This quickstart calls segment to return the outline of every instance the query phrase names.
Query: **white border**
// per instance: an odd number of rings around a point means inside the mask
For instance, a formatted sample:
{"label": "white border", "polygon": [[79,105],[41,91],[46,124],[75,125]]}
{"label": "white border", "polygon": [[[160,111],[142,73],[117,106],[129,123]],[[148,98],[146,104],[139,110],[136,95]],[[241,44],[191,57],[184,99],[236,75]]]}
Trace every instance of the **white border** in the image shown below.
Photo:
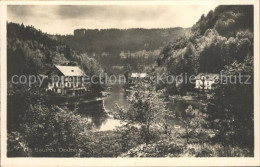
{"label": "white border", "polygon": [[[200,1],[192,0],[194,1],[187,0],[183,1],[179,0],[173,1],[51,1],[4,1],[0,2],[1,6],[1,12],[0,16],[1,26],[1,165],[10,167],[13,166],[22,166],[31,167],[40,166],[44,167],[49,166],[260,166],[259,153],[259,103],[260,101],[259,96],[260,92],[259,85],[260,78],[259,63],[259,0],[246,0],[232,1],[222,0]],[[241,4],[254,5],[254,82],[254,111],[255,143],[255,154],[254,158],[7,158],[6,155],[7,142],[6,119],[6,100],[7,95],[6,66],[6,20],[7,5],[188,5],[210,5],[214,4],[216,5]]]}

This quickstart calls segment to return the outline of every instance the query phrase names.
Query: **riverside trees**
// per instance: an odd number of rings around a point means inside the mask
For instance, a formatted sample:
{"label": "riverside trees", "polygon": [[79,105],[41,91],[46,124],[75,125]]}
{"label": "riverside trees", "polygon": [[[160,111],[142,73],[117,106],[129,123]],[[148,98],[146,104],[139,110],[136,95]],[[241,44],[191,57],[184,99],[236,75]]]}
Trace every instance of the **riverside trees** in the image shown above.
{"label": "riverside trees", "polygon": [[167,129],[167,123],[166,121],[169,114],[168,110],[166,110],[166,103],[163,98],[163,95],[161,91],[157,91],[156,92],[154,83],[151,82],[153,81],[148,80],[144,80],[135,86],[129,98],[130,108],[126,110],[120,107],[119,108],[117,116],[122,120],[126,122],[126,126],[130,127],[133,126],[139,126],[141,130],[141,135],[145,143],[149,143],[155,136],[151,133],[154,133],[150,130],[153,128],[160,128]]}

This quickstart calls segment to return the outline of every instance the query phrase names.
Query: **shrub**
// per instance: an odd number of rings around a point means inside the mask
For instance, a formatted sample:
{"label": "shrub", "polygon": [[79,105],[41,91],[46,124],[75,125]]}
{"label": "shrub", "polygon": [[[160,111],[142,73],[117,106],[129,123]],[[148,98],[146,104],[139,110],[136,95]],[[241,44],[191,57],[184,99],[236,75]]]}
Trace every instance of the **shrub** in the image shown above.
{"label": "shrub", "polygon": [[31,156],[31,149],[29,149],[26,143],[23,138],[19,132],[13,131],[15,132],[8,133],[7,138],[8,138],[7,145],[7,157],[18,157],[16,156],[23,157],[27,157]]}

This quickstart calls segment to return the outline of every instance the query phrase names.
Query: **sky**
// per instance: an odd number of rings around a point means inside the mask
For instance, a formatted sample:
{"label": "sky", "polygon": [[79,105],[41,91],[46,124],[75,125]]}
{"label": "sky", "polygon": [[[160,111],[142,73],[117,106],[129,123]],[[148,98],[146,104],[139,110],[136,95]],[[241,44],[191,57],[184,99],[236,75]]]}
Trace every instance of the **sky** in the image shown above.
{"label": "sky", "polygon": [[198,21],[202,14],[206,14],[211,10],[215,9],[216,5],[178,5],[180,6],[172,5],[131,5],[125,6],[119,5],[84,5],[78,6],[74,5],[70,6],[66,5],[51,5],[53,6],[41,5],[36,6],[28,5],[12,5],[7,8],[8,14],[7,12],[8,21],[11,22],[22,23],[25,25],[32,25],[36,28],[51,34],[73,34],[74,29],[84,28],[89,29],[94,29],[117,28],[123,29],[132,28],[163,28],[178,27],[189,28]]}

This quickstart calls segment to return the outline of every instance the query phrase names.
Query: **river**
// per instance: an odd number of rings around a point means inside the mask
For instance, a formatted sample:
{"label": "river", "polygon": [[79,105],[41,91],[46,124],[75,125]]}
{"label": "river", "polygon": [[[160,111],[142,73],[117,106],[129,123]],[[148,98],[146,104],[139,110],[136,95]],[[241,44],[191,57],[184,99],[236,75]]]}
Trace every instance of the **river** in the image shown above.
{"label": "river", "polygon": [[[83,110],[85,114],[93,124],[94,129],[100,131],[114,130],[118,126],[120,126],[120,121],[116,119],[114,119],[112,115],[113,111],[117,109],[116,104],[126,109],[130,106],[127,100],[127,96],[129,95],[129,92],[124,90],[123,85],[117,84],[115,85],[111,85],[110,95],[107,96],[102,98],[102,106],[98,106],[94,109],[86,111],[85,105],[82,106],[84,107],[80,107],[80,110]],[[195,110],[195,108],[199,108],[197,101],[190,101],[173,99],[168,102],[167,107],[172,113],[178,116],[180,116],[190,104]],[[176,119],[171,119],[169,124],[178,125],[178,120]]]}
{"label": "river", "polygon": [[78,112],[83,116],[88,118],[88,119],[92,124],[93,129],[96,130],[101,131],[114,130],[116,127],[121,125],[120,121],[116,119],[113,118],[113,114],[112,114],[117,108],[116,104],[126,109],[129,105],[127,101],[127,91],[125,91],[122,84],[116,84],[110,86],[111,88],[109,92],[110,93],[107,97],[103,97],[99,99],[97,103],[94,103],[94,107],[93,108],[93,104],[82,102],[78,105]]}
{"label": "river", "polygon": [[[117,84],[115,85],[111,85],[110,95],[106,97],[102,98],[104,99],[104,109],[106,113],[112,112],[115,110],[117,110],[116,104],[117,104],[125,109],[129,107],[129,104],[127,100],[127,96],[128,94],[124,89],[122,84]],[[117,128],[115,127],[120,125],[120,121],[115,119],[111,116],[109,116],[101,125],[99,129],[100,131],[111,130]]]}

